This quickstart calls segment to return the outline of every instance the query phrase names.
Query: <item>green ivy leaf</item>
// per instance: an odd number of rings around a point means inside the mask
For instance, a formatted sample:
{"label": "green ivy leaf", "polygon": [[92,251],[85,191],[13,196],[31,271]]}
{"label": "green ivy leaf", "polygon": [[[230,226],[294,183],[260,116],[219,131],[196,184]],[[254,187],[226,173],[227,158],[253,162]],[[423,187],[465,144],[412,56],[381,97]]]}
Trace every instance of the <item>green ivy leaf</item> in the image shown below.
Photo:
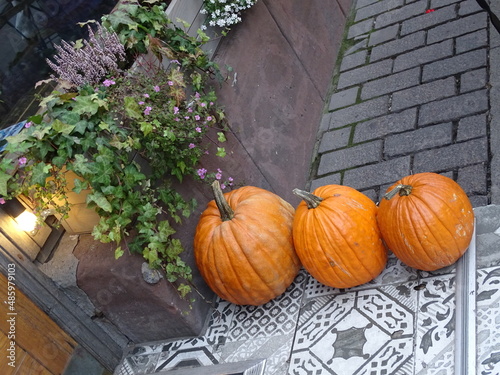
{"label": "green ivy leaf", "polygon": [[98,98],[98,94],[96,92],[95,94],[78,96],[74,99],[73,110],[80,115],[87,114],[95,115],[98,111],[100,107],[107,108],[107,102],[104,100]]}
{"label": "green ivy leaf", "polygon": [[217,132],[218,140],[219,142],[223,143],[227,141],[227,140],[224,133],[222,132]]}
{"label": "green ivy leaf", "polygon": [[101,121],[98,126],[100,130],[105,130],[109,131],[110,129],[109,124],[103,121]]}
{"label": "green ivy leaf", "polygon": [[167,220],[163,220],[158,224],[159,238],[161,241],[166,242],[170,236],[176,233],[175,229],[172,228],[170,224]]}
{"label": "green ivy leaf", "polygon": [[158,254],[156,249],[151,249],[151,247],[154,247],[152,243],[150,243],[147,249],[144,250],[143,254],[145,259],[147,260],[149,264],[154,265],[158,260]]}
{"label": "green ivy leaf", "polygon": [[[184,251],[184,249],[179,239],[172,239],[172,240],[167,248],[167,253],[170,258],[176,258],[180,261],[182,260],[181,259],[177,257]],[[183,261],[180,265],[184,265]]]}
{"label": "green ivy leaf", "polygon": [[123,248],[122,250],[121,246],[118,246],[115,250],[115,255],[114,253],[115,259],[121,258],[120,257],[124,254]]}
{"label": "green ivy leaf", "polygon": [[112,207],[110,203],[107,199],[102,193],[95,191],[93,192],[87,196],[87,204],[91,202],[93,202],[100,208],[106,212],[112,212]]}
{"label": "green ivy leaf", "polygon": [[46,180],[49,177],[50,173],[49,173],[52,168],[52,166],[44,163],[43,162],[39,162],[33,166],[31,179],[31,183],[35,185],[45,186]]}
{"label": "green ivy leaf", "polygon": [[[57,119],[55,120],[54,120],[52,124],[52,128],[59,133],[65,134],[67,135],[71,133],[74,130],[75,126],[64,123],[61,121]],[[37,138],[40,139],[42,138]]]}
{"label": "green ivy leaf", "polygon": [[190,286],[185,284],[180,284],[177,289],[182,298],[185,298],[187,294],[191,292],[191,290],[192,290]]}
{"label": "green ivy leaf", "polygon": [[93,172],[92,168],[91,168],[88,160],[84,155],[80,154],[75,154],[75,159],[72,164],[73,166],[73,170],[78,174],[83,175],[92,174]]}
{"label": "green ivy leaf", "polygon": [[127,114],[130,118],[137,119],[141,119],[143,118],[140,107],[136,100],[132,97],[125,97],[124,100],[124,107]]}
{"label": "green ivy leaf", "polygon": [[0,196],[7,196],[8,194],[8,188],[7,190],[8,185],[8,181],[9,181],[11,177],[10,174],[5,173],[0,171]]}
{"label": "green ivy leaf", "polygon": [[78,194],[83,190],[84,190],[88,189],[88,182],[83,181],[79,179],[74,179],[74,186],[73,191]]}
{"label": "green ivy leaf", "polygon": [[140,127],[140,129],[143,133],[145,137],[153,131],[153,126],[151,123],[147,122],[141,122],[139,123]]}
{"label": "green ivy leaf", "polygon": [[226,153],[225,148],[221,147],[217,147],[217,151],[216,156],[221,157],[225,157],[226,155]]}

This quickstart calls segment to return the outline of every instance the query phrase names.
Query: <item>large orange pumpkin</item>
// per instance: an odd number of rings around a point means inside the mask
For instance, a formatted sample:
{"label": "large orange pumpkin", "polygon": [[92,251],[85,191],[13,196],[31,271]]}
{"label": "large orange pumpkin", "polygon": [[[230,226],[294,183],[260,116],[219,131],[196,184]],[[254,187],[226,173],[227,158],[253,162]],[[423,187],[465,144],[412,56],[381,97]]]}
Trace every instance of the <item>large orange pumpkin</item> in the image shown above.
{"label": "large orange pumpkin", "polygon": [[291,205],[275,194],[257,187],[247,186],[223,194],[217,182],[213,186],[215,200],[209,202],[197,225],[194,242],[194,253],[198,269],[209,287],[221,298],[239,305],[261,305],[282,294],[293,281],[300,269],[300,262],[293,248],[292,229],[294,209]]}
{"label": "large orange pumpkin", "polygon": [[420,173],[404,177],[390,187],[379,205],[378,222],[383,238],[387,245],[402,262],[414,268],[427,271],[433,271],[450,265],[457,261],[468,248],[473,234],[474,222],[474,215],[472,206],[466,194],[458,184],[450,178],[434,173]]}
{"label": "large orange pumpkin", "polygon": [[348,288],[363,284],[370,281],[380,274],[387,262],[387,252],[382,242],[376,220],[376,214],[377,208],[374,202],[360,192],[350,187],[338,185],[327,185],[318,188],[311,193],[295,189],[294,193],[304,199],[297,207],[293,227],[294,242],[296,251],[305,269],[318,281],[329,286],[339,288]]}

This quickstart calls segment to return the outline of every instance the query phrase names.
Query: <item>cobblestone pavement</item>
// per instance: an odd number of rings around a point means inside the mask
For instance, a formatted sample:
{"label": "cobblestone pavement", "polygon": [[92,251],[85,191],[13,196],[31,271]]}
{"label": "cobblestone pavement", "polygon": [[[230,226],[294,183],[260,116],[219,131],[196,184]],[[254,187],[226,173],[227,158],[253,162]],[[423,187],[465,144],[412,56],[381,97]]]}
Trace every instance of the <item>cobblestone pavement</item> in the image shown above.
{"label": "cobblestone pavement", "polygon": [[[495,169],[498,145],[498,98],[499,37],[496,30],[489,26],[488,15],[480,8],[475,0],[431,0],[427,1],[399,0],[359,0],[353,3],[351,19],[346,28],[346,35],[334,83],[334,89],[322,120],[311,190],[318,186],[332,183],[346,185],[359,189],[375,200],[379,199],[389,185],[405,175],[422,172],[438,172],[453,178],[463,187],[475,207],[497,202],[499,178]],[[500,8],[497,1],[491,8]]]}

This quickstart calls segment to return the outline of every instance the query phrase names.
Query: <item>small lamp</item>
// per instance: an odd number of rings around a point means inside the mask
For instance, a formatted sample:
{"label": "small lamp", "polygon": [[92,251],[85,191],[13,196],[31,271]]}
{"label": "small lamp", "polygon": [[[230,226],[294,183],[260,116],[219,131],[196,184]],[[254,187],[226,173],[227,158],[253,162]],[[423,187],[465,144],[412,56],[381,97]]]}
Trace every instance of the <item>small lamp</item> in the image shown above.
{"label": "small lamp", "polygon": [[27,232],[32,232],[36,229],[37,218],[31,211],[25,210],[13,220],[17,221],[16,222],[19,228],[20,229]]}
{"label": "small lamp", "polygon": [[36,228],[37,219],[35,215],[28,209],[17,199],[12,199],[7,201],[2,205],[2,209],[13,218],[17,225],[19,229],[28,232],[32,233]]}

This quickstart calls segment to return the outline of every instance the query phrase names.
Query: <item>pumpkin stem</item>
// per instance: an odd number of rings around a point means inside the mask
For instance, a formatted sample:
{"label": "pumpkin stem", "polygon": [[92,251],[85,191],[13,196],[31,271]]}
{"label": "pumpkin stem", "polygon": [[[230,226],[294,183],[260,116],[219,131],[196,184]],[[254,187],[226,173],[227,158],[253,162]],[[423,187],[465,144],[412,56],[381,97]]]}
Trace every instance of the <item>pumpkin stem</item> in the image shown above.
{"label": "pumpkin stem", "polygon": [[323,200],[324,199],[313,194],[296,188],[296,189],[293,190],[293,193],[303,199],[307,205],[308,209],[312,209],[318,207],[319,205]]}
{"label": "pumpkin stem", "polygon": [[227,221],[233,219],[234,215],[234,212],[230,206],[225,198],[221,188],[218,179],[212,183],[212,189],[216,204],[219,210],[221,217],[222,221]]}
{"label": "pumpkin stem", "polygon": [[392,190],[385,194],[384,197],[385,199],[389,200],[399,193],[400,196],[406,196],[410,195],[412,190],[412,186],[410,185],[406,185],[400,184],[396,186],[392,189]]}

